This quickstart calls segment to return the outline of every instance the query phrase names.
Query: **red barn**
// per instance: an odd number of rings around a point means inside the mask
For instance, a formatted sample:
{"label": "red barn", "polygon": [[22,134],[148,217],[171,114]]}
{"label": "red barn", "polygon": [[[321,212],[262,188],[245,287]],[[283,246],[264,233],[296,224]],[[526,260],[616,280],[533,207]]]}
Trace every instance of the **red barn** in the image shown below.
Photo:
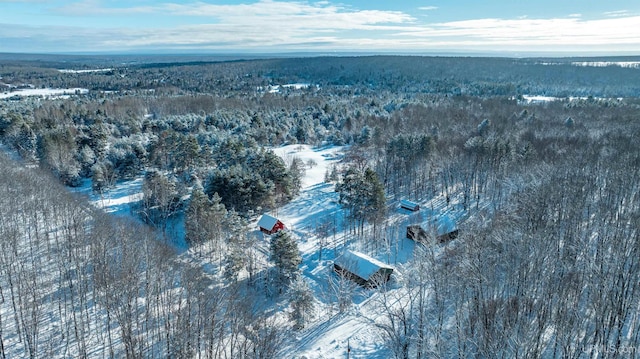
{"label": "red barn", "polygon": [[276,218],[267,214],[263,214],[258,223],[259,229],[263,232],[270,235],[275,233],[286,228],[284,224]]}

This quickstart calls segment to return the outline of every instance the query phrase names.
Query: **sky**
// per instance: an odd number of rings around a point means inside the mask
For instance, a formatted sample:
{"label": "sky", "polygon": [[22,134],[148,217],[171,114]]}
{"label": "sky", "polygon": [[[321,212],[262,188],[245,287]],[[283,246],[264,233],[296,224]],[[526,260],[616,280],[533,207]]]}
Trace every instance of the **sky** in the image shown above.
{"label": "sky", "polygon": [[557,54],[561,56],[576,54],[640,55],[640,0],[538,0],[534,1],[456,0],[364,0],[350,1],[218,0],[178,1],[124,0],[0,0],[0,52],[27,53],[149,53],[159,52],[180,53],[286,53],[295,52],[436,53]]}

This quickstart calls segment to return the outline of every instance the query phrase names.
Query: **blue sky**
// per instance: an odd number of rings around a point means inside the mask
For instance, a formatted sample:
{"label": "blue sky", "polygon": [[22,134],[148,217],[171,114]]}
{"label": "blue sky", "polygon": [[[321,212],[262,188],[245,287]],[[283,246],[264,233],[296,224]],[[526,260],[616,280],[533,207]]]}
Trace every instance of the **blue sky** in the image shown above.
{"label": "blue sky", "polygon": [[79,0],[75,1],[17,0],[0,0],[0,52],[165,52],[346,52],[445,53],[454,52],[519,54],[538,53],[565,55],[585,53],[622,54],[640,54],[640,1],[598,0],[479,1],[475,0],[389,1],[377,0],[341,1],[231,0],[167,1],[135,0]]}

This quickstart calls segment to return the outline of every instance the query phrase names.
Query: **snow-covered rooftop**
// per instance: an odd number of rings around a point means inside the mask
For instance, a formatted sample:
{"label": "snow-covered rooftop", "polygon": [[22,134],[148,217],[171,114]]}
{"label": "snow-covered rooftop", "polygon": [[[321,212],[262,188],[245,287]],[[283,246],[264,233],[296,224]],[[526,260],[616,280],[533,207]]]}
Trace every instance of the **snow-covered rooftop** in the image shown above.
{"label": "snow-covered rooftop", "polygon": [[258,222],[258,226],[265,229],[270,230],[274,227],[278,220],[277,218],[272,216],[268,214],[263,214],[259,221]]}
{"label": "snow-covered rooftop", "polygon": [[335,259],[333,263],[367,281],[371,279],[371,276],[383,268],[393,270],[393,267],[367,255],[357,252],[348,250],[341,256]]}
{"label": "snow-covered rooftop", "polygon": [[418,209],[419,207],[420,206],[416,203],[409,200],[403,199],[400,202],[401,207],[412,209]]}
{"label": "snow-covered rooftop", "polygon": [[438,236],[447,234],[453,232],[458,229],[453,219],[447,215],[440,215],[435,221],[435,225],[437,232]]}

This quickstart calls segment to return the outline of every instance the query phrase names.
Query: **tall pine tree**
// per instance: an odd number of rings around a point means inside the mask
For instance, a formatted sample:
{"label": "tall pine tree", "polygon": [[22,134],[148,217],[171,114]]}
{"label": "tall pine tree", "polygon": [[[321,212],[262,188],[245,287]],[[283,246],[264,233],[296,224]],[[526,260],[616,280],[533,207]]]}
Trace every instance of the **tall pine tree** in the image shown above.
{"label": "tall pine tree", "polygon": [[299,266],[302,261],[296,240],[291,235],[288,231],[283,230],[276,233],[271,239],[270,249],[271,253],[271,259],[275,264],[278,271],[279,278],[282,285],[287,285],[296,278],[299,272]]}

